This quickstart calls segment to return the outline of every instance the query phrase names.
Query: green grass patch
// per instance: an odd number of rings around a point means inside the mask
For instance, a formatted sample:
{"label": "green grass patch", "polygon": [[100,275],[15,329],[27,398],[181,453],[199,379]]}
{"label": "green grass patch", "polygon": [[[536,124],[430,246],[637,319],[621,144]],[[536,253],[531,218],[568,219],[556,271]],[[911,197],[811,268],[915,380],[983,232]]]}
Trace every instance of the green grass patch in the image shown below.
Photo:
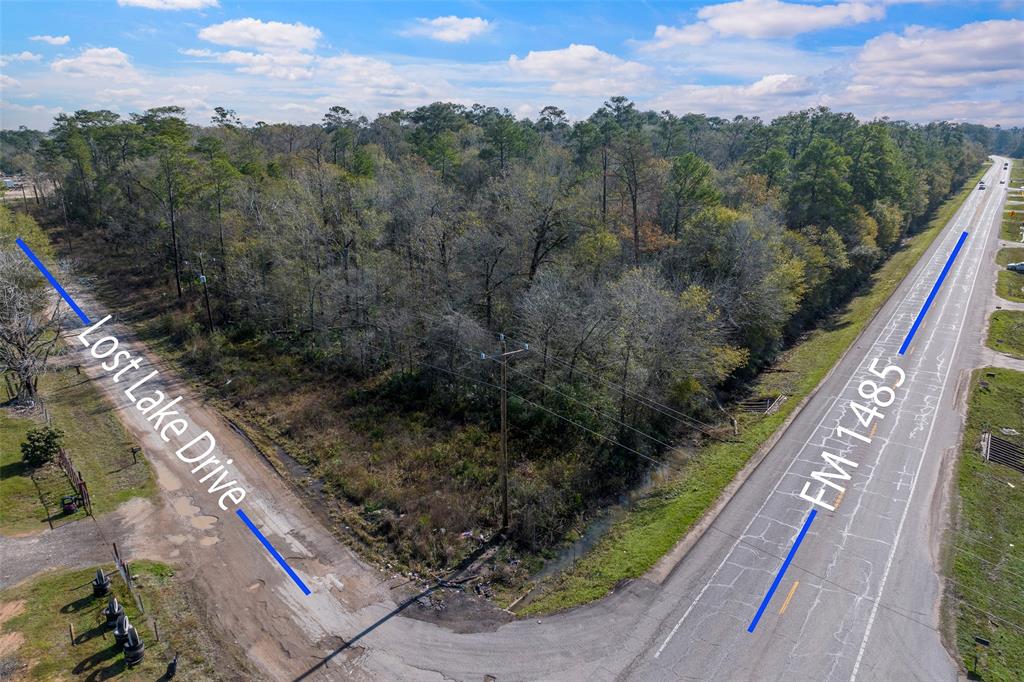
{"label": "green grass patch", "polygon": [[1000,238],[1007,241],[1017,242],[1021,241],[1021,229],[1024,224],[1024,205],[1014,208],[1010,208],[1004,211],[1001,227]]}
{"label": "green grass patch", "polygon": [[1024,274],[1007,270],[1002,270],[998,273],[997,286],[997,294],[1001,297],[1009,301],[1024,302]]}
{"label": "green grass patch", "polygon": [[143,455],[134,460],[130,450],[138,444],[124,429],[111,402],[103,396],[84,373],[78,374],[71,368],[45,375],[40,381],[40,388],[54,424],[65,432],[65,447],[89,487],[95,514],[111,511],[128,499],[138,496],[147,497],[155,494],[156,486],[149,464]]}
{"label": "green grass patch", "polygon": [[739,416],[741,435],[737,443],[716,443],[703,446],[678,476],[635,505],[574,567],[541,585],[539,595],[521,610],[523,615],[551,612],[583,604],[607,594],[619,581],[643,575],[690,530],[762,444],[778,429],[800,401],[814,389],[909,272],[977,184],[987,166],[964,184],[963,189],[940,207],[925,229],[916,234],[875,273],[868,291],[853,299],[836,318],[818,328],[790,350],[775,366],[777,371],[763,374],[753,392],[758,395],[785,394],[790,396],[776,413],[760,419],[746,414]]}
{"label": "green grass patch", "polygon": [[993,313],[990,322],[988,338],[987,342],[990,347],[998,351],[1019,357],[1024,359],[1024,311],[1015,311],[1001,310]]}
{"label": "green grass patch", "polygon": [[[42,574],[34,579],[0,592],[0,613],[15,614],[0,625],[0,636],[18,644],[16,648],[0,660],[0,668],[20,670],[27,679],[44,680],[95,679],[152,680],[160,678],[174,652],[179,652],[178,680],[206,680],[219,678],[214,662],[218,655],[194,605],[188,602],[188,591],[169,566],[156,562],[138,561],[131,564],[144,605],[158,627],[162,641],[158,642],[146,616],[139,613],[119,575],[111,575],[112,588],[125,608],[128,618],[138,631],[146,647],[144,661],[133,669],[126,668],[121,647],[115,644],[111,630],[103,623],[101,611],[106,604],[106,598],[93,598],[90,583],[96,568]],[[69,625],[75,627],[76,645],[71,644]],[[112,564],[103,567],[106,572],[114,570]]]}
{"label": "green grass patch", "polygon": [[978,445],[983,431],[988,428],[1000,435],[999,428],[1012,428],[1024,433],[1024,373],[1003,369],[987,368],[976,372],[973,378],[966,429],[956,479],[959,507],[947,570],[948,581],[944,606],[945,615],[955,626],[955,638],[963,666],[974,672],[975,636],[988,639],[992,646],[981,651],[978,671],[981,679],[998,682],[1018,681],[1024,666],[1024,502],[1024,475],[1002,465],[983,462]]}
{"label": "green grass patch", "polygon": [[[85,374],[78,374],[72,369],[64,369],[42,375],[38,388],[54,425],[65,433],[64,447],[88,485],[95,515],[111,511],[131,497],[155,495],[156,487],[148,462],[141,455],[135,463],[131,451],[135,443],[122,426],[111,403],[102,396]],[[74,494],[74,490],[61,469],[53,463],[34,470],[21,464],[20,445],[27,431],[43,422],[0,414],[0,487],[3,503],[0,507],[0,533],[17,534],[46,529],[48,516],[55,526],[85,517],[84,509],[68,516],[62,513],[60,503],[62,496]]]}
{"label": "green grass patch", "polygon": [[1024,247],[1011,247],[1001,249],[997,252],[996,259],[998,265],[1005,266],[1012,262],[1020,262],[1024,261]]}
{"label": "green grass patch", "polygon": [[0,502],[0,526],[4,533],[15,534],[46,529],[48,515],[53,515],[55,524],[79,517],[78,513],[66,519],[60,515],[60,497],[74,492],[69,482],[57,466],[49,465],[34,470],[22,462],[20,447],[28,430],[38,425],[31,419],[10,417],[0,412]]}
{"label": "green grass patch", "polygon": [[[997,284],[997,294],[1007,300],[1024,302],[1024,274],[1003,269],[998,273]],[[1024,248],[1019,247],[1003,248],[997,252],[996,259],[998,265],[1005,266],[1012,262],[1024,262]]]}

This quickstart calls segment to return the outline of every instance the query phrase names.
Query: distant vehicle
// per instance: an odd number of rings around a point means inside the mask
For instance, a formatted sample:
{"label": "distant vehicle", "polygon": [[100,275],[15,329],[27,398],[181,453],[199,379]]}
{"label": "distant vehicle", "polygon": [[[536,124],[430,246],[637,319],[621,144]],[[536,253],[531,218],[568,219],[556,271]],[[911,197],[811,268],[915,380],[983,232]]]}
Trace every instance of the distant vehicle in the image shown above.
{"label": "distant vehicle", "polygon": [[980,190],[985,190],[986,188],[985,184],[983,183],[981,183],[978,188]]}
{"label": "distant vehicle", "polygon": [[1024,274],[1024,262],[1018,262],[1014,263],[1007,264],[1007,269],[1012,271],[1017,272]]}
{"label": "distant vehicle", "polygon": [[1000,182],[1000,184],[1005,184],[1005,179],[1001,179]]}

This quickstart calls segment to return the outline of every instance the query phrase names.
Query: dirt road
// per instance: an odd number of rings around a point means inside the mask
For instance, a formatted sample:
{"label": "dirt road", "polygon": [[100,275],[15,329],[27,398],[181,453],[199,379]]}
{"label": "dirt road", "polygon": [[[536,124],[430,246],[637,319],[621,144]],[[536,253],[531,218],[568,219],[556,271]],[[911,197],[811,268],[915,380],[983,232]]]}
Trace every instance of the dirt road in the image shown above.
{"label": "dirt road", "polygon": [[[316,652],[330,653],[342,643],[337,633],[359,632],[359,619],[353,616],[374,603],[384,610],[392,605],[385,575],[362,562],[323,528],[253,447],[156,356],[134,338],[127,326],[110,322],[103,329],[117,336],[125,349],[146,360],[142,367],[160,368],[160,374],[146,388],[160,389],[168,395],[183,395],[185,409],[197,428],[211,431],[225,455],[232,458],[249,495],[243,504],[249,516],[314,591],[308,598],[303,595],[234,513],[221,511],[214,496],[209,495],[123,394],[123,386],[113,384],[98,364],[69,334],[68,344],[99,388],[116,404],[118,416],[142,446],[157,475],[163,505],[132,516],[127,525],[118,524],[122,535],[119,540],[129,557],[161,558],[178,564],[201,595],[216,630],[243,648],[244,652],[270,679],[292,679],[323,660]],[[358,648],[334,658],[324,672],[345,670],[345,678],[364,678],[350,660],[358,657]],[[106,314],[106,309],[91,296],[79,291],[74,294],[80,306],[95,320]]]}

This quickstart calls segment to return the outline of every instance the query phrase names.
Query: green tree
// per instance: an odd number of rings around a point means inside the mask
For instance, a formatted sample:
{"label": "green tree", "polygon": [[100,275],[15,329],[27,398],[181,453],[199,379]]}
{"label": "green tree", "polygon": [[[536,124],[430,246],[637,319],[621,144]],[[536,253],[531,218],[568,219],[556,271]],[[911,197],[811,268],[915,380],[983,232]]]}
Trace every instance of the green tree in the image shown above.
{"label": "green tree", "polygon": [[705,208],[717,205],[721,199],[721,194],[714,185],[712,166],[691,152],[672,158],[668,182],[672,213],[670,232],[675,237],[679,236],[680,226],[686,222],[694,215]]}
{"label": "green tree", "polygon": [[141,186],[157,199],[164,209],[171,238],[171,248],[177,298],[182,298],[180,248],[178,230],[178,219],[185,201],[195,186],[191,174],[195,162],[189,156],[190,131],[184,117],[184,109],[176,106],[156,107],[134,118],[144,131],[146,152],[155,160],[156,167],[153,180],[149,183],[139,182]]}
{"label": "green tree", "polygon": [[789,221],[795,228],[811,225],[840,227],[847,221],[852,197],[852,189],[847,179],[851,160],[836,143],[826,137],[817,136],[798,158],[793,169],[794,180],[789,192]]}
{"label": "green tree", "polygon": [[62,430],[44,426],[39,428],[31,429],[26,433],[26,439],[20,446],[23,460],[31,467],[38,467],[51,462],[58,453],[63,444],[64,435]]}

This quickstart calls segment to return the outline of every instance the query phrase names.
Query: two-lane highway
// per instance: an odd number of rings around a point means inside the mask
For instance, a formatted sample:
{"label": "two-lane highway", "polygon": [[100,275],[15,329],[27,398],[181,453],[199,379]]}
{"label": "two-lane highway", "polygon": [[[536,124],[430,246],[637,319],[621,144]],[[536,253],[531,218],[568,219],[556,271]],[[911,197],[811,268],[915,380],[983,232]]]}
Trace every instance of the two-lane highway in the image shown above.
{"label": "two-lane highway", "polygon": [[[966,363],[958,353],[967,335],[975,344],[982,328],[972,310],[972,299],[984,300],[988,290],[976,286],[982,271],[993,268],[988,257],[1002,213],[1002,158],[984,175],[989,190],[975,190],[941,237],[793,424],[782,440],[717,521],[707,544],[726,543],[727,549],[710,572],[700,570],[698,561],[711,559],[715,551],[690,556],[665,590],[679,593],[682,609],[673,613],[628,672],[632,679],[785,680],[955,680],[957,668],[941,643],[937,608],[941,591],[936,555],[943,519],[937,508],[943,472],[949,472],[962,418],[956,411],[956,386]],[[746,630],[811,509],[818,509],[814,521],[753,634]],[[963,231],[970,233],[905,355],[898,352]],[[801,492],[836,510],[801,498]],[[812,478],[812,472],[830,472],[831,476]],[[873,416],[854,404],[878,411]]]}

